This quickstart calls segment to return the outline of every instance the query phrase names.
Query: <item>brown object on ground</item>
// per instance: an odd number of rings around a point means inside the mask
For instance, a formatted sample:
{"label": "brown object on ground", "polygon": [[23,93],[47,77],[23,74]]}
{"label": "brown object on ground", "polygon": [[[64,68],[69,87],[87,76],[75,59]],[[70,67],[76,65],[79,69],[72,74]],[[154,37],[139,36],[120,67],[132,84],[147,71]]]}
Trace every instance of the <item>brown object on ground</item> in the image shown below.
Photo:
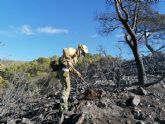
{"label": "brown object on ground", "polygon": [[101,89],[89,89],[89,88],[82,94],[84,95],[82,99],[91,100],[97,99],[101,99],[103,97],[104,93],[105,92]]}

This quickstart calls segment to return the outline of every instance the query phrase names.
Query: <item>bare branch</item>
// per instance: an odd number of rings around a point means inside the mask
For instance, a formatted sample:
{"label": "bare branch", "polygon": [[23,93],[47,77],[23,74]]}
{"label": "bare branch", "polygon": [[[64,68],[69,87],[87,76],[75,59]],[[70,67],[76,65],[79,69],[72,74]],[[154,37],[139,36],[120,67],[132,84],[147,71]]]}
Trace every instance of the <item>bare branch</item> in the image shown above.
{"label": "bare branch", "polygon": [[162,46],[155,51],[160,51],[165,48],[165,45]]}
{"label": "bare branch", "polygon": [[137,19],[139,6],[139,2],[137,0],[136,3],[134,11],[134,17],[132,25],[132,29],[134,30],[137,24]]}
{"label": "bare branch", "polygon": [[125,15],[126,18],[124,19],[128,21],[129,15],[126,9],[123,5],[123,4],[122,0],[120,2],[120,6]]}
{"label": "bare branch", "polygon": [[115,1],[115,5],[116,11],[118,15],[119,19],[123,21],[124,19],[119,9],[119,5],[118,0],[113,0]]}

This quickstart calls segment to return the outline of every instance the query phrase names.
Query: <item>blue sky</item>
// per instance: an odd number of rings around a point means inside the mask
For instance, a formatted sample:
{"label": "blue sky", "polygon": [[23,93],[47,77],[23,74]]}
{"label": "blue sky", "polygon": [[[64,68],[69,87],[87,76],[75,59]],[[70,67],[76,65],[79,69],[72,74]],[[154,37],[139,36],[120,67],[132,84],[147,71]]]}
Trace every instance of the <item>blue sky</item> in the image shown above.
{"label": "blue sky", "polygon": [[[68,47],[77,47],[78,43],[86,44],[89,48],[89,52],[96,53],[97,46],[102,45],[106,49],[108,53],[114,56],[118,54],[118,50],[116,50],[116,42],[119,38],[120,34],[113,34],[108,37],[104,37],[97,34],[97,29],[99,25],[95,18],[96,12],[105,9],[105,5],[104,0],[0,0],[0,41],[6,45],[0,45],[0,58],[3,59],[21,60],[26,61],[30,61],[38,58],[39,57],[50,57],[54,55],[61,55],[63,48]],[[160,9],[163,14],[165,11],[162,9]],[[162,3],[159,8],[163,8]],[[124,54],[128,54],[127,52]]]}

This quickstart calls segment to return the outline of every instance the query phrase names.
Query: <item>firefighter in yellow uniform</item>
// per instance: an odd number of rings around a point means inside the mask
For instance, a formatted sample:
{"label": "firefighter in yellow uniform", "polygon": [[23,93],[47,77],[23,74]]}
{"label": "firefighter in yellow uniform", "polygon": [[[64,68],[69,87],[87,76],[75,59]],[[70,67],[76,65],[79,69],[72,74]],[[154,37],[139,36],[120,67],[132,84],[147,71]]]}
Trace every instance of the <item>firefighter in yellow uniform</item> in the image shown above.
{"label": "firefighter in yellow uniform", "polygon": [[64,48],[63,50],[63,54],[60,58],[59,60],[59,64],[62,65],[62,68],[58,70],[58,74],[60,78],[62,85],[62,91],[60,105],[60,109],[61,111],[66,110],[68,110],[68,100],[70,93],[71,88],[70,81],[70,75],[69,73],[71,72],[75,74],[79,77],[81,78],[82,77],[80,73],[76,70],[74,66],[78,61],[79,57],[84,56],[88,53],[88,49],[86,45],[79,44],[77,49],[71,48]]}

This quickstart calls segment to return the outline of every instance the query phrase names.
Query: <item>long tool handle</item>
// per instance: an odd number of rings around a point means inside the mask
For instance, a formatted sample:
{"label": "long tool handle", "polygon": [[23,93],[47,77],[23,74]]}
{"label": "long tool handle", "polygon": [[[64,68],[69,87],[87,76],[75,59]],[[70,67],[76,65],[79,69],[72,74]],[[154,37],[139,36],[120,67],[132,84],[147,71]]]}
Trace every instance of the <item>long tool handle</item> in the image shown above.
{"label": "long tool handle", "polygon": [[80,77],[83,82],[87,84],[89,83],[87,82],[86,82],[84,78],[82,76]]}

